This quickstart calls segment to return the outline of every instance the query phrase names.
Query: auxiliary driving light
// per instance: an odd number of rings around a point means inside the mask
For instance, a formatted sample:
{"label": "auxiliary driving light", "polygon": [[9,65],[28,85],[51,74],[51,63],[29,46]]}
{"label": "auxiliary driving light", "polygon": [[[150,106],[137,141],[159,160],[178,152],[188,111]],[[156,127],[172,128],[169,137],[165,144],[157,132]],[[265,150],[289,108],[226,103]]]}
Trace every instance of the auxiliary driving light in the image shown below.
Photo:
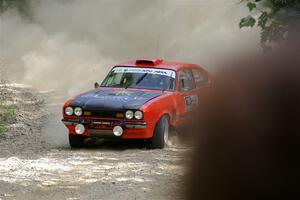
{"label": "auxiliary driving light", "polygon": [[122,135],[123,133],[123,128],[120,126],[115,126],[113,129],[113,134],[118,137]]}
{"label": "auxiliary driving light", "polygon": [[85,127],[81,124],[77,124],[75,127],[75,132],[80,135],[84,133],[85,131]]}

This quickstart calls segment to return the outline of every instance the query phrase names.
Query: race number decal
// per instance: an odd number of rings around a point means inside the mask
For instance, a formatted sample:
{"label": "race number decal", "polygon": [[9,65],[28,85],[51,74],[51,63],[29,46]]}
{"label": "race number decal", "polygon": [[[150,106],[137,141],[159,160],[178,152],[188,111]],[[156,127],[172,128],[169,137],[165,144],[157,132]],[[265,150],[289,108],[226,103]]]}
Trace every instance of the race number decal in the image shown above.
{"label": "race number decal", "polygon": [[190,112],[196,109],[198,105],[198,96],[196,95],[192,95],[190,96],[186,96],[185,98],[186,112]]}

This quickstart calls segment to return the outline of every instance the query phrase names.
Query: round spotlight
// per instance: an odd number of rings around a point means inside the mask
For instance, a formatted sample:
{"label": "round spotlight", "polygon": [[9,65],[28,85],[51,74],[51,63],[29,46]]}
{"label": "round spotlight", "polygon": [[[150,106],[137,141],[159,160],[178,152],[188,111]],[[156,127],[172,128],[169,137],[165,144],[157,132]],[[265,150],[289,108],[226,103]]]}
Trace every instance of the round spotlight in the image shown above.
{"label": "round spotlight", "polygon": [[135,114],[135,118],[139,120],[143,118],[143,113],[140,111],[136,111]]}
{"label": "round spotlight", "polygon": [[126,111],[125,115],[127,119],[132,119],[134,115],[133,111],[129,110],[127,111]]}
{"label": "round spotlight", "polygon": [[120,126],[115,126],[113,129],[113,134],[118,137],[122,135],[123,133],[123,128]]}
{"label": "round spotlight", "polygon": [[73,113],[73,108],[71,107],[66,107],[65,110],[65,114],[69,116],[71,116]]}
{"label": "round spotlight", "polygon": [[85,131],[85,127],[81,124],[77,124],[75,127],[75,132],[80,135],[84,133]]}
{"label": "round spotlight", "polygon": [[82,114],[82,109],[80,107],[76,107],[74,110],[74,114],[77,116],[81,116]]}

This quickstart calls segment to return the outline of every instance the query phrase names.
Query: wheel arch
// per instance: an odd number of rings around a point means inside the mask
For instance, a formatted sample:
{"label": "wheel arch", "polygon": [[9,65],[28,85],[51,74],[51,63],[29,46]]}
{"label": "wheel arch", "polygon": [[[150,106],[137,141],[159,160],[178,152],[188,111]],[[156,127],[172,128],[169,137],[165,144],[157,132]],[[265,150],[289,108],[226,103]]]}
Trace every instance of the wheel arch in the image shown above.
{"label": "wheel arch", "polygon": [[167,116],[169,124],[171,125],[172,118],[172,114],[171,113],[167,111],[165,111],[161,112],[161,114],[159,116],[157,122],[156,120],[156,125],[160,119],[164,116]]}

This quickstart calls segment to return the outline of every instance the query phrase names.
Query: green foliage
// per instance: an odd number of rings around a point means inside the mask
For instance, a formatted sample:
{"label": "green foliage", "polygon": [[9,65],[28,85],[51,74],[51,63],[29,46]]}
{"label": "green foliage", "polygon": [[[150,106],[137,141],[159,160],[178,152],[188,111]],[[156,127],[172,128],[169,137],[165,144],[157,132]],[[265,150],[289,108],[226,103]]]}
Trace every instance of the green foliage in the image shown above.
{"label": "green foliage", "polygon": [[0,124],[0,137],[3,137],[3,135],[7,130],[7,126]]}
{"label": "green foliage", "polygon": [[9,9],[15,8],[14,9],[18,10],[18,11],[22,16],[26,17],[30,17],[30,0],[0,0],[0,14],[5,11]]}
{"label": "green foliage", "polygon": [[247,7],[249,8],[250,12],[255,8],[256,8],[256,4],[251,2],[248,2]]}
{"label": "green foliage", "polygon": [[259,26],[263,29],[267,28],[266,27],[266,26],[268,19],[268,13],[267,12],[263,12],[258,18],[258,26]]}
{"label": "green foliage", "polygon": [[10,124],[14,123],[16,120],[15,108],[12,106],[0,105],[0,136],[8,130],[7,126]]}
{"label": "green foliage", "polygon": [[249,27],[254,27],[256,24],[261,30],[261,45],[265,50],[270,49],[270,44],[273,42],[280,42],[286,39],[289,29],[289,22],[299,18],[300,12],[300,0],[241,0],[248,3],[246,5],[251,15],[242,18],[239,24],[240,28]]}
{"label": "green foliage", "polygon": [[254,19],[250,14],[249,16],[242,18],[239,25],[241,27],[239,28],[246,27],[253,27],[255,25],[256,21],[255,17]]}

